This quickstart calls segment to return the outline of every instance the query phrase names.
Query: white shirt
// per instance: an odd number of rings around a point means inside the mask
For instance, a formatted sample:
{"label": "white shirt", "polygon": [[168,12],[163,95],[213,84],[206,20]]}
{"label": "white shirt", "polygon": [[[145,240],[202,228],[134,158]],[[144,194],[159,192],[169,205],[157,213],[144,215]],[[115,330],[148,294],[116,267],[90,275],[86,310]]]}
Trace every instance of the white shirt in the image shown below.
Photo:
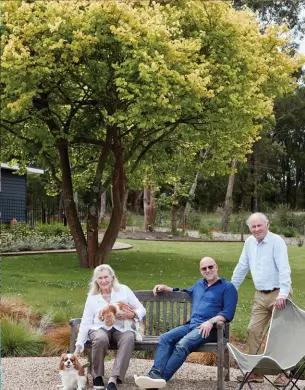
{"label": "white shirt", "polygon": [[[112,327],[107,327],[104,322],[99,320],[98,315],[101,310],[109,305],[109,304],[100,293],[94,295],[90,294],[87,298],[82,318],[76,343],[83,351],[85,342],[88,340],[88,331],[91,329],[95,330],[101,328],[109,330],[113,327],[118,330],[123,332],[127,330],[124,327],[124,321],[118,320],[117,319]],[[112,289],[110,302],[123,302],[135,307],[135,313],[140,321],[146,315],[146,310],[130,288],[125,285],[120,284],[118,292]]]}
{"label": "white shirt", "polygon": [[237,290],[245,278],[249,270],[251,271],[253,281],[256,289],[259,290],[272,290],[275,288],[280,288],[279,295],[282,296],[287,297],[291,289],[291,271],[288,259],[287,247],[285,241],[278,235],[268,231],[268,232],[263,241],[259,243],[254,236],[250,236],[245,242],[243,250],[238,263],[233,273],[232,282]]}

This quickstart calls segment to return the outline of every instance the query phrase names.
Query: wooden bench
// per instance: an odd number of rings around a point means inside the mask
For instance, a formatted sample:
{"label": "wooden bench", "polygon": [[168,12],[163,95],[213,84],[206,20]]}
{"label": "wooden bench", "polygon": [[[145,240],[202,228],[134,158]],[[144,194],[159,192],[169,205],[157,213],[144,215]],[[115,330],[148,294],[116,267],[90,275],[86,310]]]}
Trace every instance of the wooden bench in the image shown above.
{"label": "wooden bench", "polygon": [[[142,341],[135,341],[135,351],[151,351],[156,349],[158,342],[159,335],[166,332],[171,329],[184,323],[190,318],[191,304],[191,298],[185,292],[166,292],[160,293],[155,297],[151,291],[134,291],[135,294],[142,303],[146,309],[146,316],[143,321],[145,326],[145,335]],[[222,322],[217,323],[217,342],[213,343],[208,343],[200,347],[196,352],[210,352],[217,353],[217,390],[224,390],[224,381],[230,381],[230,361],[229,352],[227,346],[227,342],[229,342],[229,325]],[[70,353],[74,352],[78,328],[81,318],[70,320],[71,331],[70,342]],[[88,354],[89,366],[89,372],[90,374],[91,356],[91,342],[85,343],[85,350]],[[115,344],[111,344],[110,349],[117,349]]]}

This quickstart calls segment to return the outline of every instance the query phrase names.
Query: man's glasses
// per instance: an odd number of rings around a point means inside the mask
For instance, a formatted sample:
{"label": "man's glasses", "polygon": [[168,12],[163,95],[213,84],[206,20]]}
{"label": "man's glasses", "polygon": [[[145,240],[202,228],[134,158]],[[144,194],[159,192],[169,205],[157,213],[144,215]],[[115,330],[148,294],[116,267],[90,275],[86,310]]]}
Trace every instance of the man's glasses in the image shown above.
{"label": "man's glasses", "polygon": [[215,264],[214,265],[204,266],[206,267],[201,267],[201,271],[205,272],[206,271],[208,270],[206,269],[212,270],[214,268]]}

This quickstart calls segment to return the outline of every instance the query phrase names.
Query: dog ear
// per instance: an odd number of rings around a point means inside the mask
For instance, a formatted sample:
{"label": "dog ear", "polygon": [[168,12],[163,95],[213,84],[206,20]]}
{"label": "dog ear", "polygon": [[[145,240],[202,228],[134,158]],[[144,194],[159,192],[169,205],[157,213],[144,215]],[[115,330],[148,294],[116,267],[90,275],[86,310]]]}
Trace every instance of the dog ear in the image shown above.
{"label": "dog ear", "polygon": [[66,354],[62,354],[60,360],[59,366],[59,370],[64,370],[64,358]]}
{"label": "dog ear", "polygon": [[101,309],[98,315],[98,317],[100,321],[104,321],[105,309],[102,310]]}
{"label": "dog ear", "polygon": [[85,376],[85,371],[81,364],[79,364],[79,368],[77,368],[78,372],[78,375],[81,376]]}
{"label": "dog ear", "polygon": [[109,311],[113,313],[115,316],[117,313],[117,307],[113,305],[109,305]]}
{"label": "dog ear", "polygon": [[79,371],[81,368],[82,367],[78,359],[74,356],[74,368]]}

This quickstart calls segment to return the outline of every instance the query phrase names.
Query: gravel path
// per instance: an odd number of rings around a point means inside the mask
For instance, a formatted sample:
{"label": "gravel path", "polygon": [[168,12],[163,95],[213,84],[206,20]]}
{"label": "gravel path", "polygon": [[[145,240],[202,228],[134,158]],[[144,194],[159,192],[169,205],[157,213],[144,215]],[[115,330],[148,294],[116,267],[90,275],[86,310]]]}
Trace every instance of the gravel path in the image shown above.
{"label": "gravel path", "polygon": [[[59,358],[55,357],[48,358],[44,357],[35,357],[31,358],[2,358],[2,390],[56,390],[60,384],[58,370]],[[170,382],[166,386],[165,390],[175,390],[182,389],[195,390],[199,389],[212,390],[216,390],[216,367],[213,367],[190,363],[185,363]],[[152,364],[152,360],[136,359],[131,359],[130,365],[125,379],[124,384],[118,386],[118,390],[138,390],[138,388],[134,383],[134,375],[144,374],[148,372]],[[231,373],[231,381],[225,384],[226,389],[237,389],[238,385],[235,378],[239,371],[232,368]],[[264,384],[254,384],[253,390],[263,389],[268,390],[273,387],[265,382]],[[109,360],[106,364],[106,378],[108,378],[113,363]],[[304,387],[305,381],[301,381],[300,385]],[[90,381],[89,389],[93,388]]]}

